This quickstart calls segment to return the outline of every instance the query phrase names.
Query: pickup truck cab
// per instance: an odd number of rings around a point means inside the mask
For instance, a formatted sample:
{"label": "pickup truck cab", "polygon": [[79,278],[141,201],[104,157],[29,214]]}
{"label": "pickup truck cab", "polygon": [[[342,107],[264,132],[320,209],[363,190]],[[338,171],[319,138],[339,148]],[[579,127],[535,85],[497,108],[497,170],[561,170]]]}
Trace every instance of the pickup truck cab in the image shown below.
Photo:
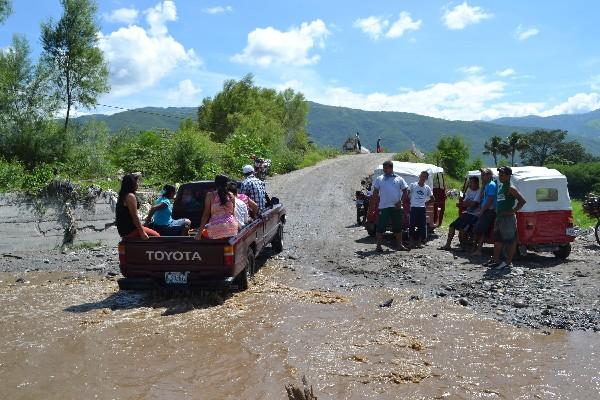
{"label": "pickup truck cab", "polygon": [[[280,203],[270,207],[246,226],[234,237],[216,240],[204,238],[198,242],[193,236],[170,236],[152,237],[147,240],[136,238],[123,238],[118,246],[120,270],[123,276],[118,282],[121,290],[136,290],[167,286],[183,286],[207,289],[214,288],[226,289],[234,287],[244,291],[248,286],[248,282],[255,271],[255,259],[270,242],[275,253],[283,250],[283,229],[286,214],[285,209]],[[173,218],[190,218],[194,231],[199,228],[206,193],[215,189],[214,181],[202,181],[184,184],[179,188],[173,208]]]}

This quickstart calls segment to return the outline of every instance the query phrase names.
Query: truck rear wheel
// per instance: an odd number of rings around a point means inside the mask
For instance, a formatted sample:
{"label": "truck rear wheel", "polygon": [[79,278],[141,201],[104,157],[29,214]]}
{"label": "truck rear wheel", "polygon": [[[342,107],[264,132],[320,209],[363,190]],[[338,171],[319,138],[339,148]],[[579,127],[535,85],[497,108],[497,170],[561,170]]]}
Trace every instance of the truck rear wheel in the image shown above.
{"label": "truck rear wheel", "polygon": [[284,234],[283,229],[283,225],[279,225],[277,233],[271,242],[272,246],[273,253],[277,254],[283,251],[283,236]]}
{"label": "truck rear wheel", "polygon": [[243,291],[247,290],[249,286],[249,282],[252,277],[254,273],[255,258],[254,253],[252,249],[248,249],[248,252],[245,267],[236,278],[237,287],[239,291]]}
{"label": "truck rear wheel", "polygon": [[570,244],[566,244],[559,247],[560,248],[552,253],[558,258],[563,260],[567,258],[570,254],[571,250],[571,246]]}
{"label": "truck rear wheel", "polygon": [[376,227],[374,223],[367,222],[365,226],[366,229],[369,236],[374,237],[376,236]]}

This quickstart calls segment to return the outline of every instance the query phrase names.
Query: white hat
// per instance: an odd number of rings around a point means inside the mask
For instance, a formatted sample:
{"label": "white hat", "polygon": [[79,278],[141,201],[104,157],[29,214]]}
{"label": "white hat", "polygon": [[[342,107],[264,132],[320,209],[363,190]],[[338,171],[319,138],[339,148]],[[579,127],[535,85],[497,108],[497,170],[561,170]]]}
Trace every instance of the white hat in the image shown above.
{"label": "white hat", "polygon": [[251,165],[244,165],[242,169],[243,174],[250,174],[255,172],[254,169],[255,168]]}

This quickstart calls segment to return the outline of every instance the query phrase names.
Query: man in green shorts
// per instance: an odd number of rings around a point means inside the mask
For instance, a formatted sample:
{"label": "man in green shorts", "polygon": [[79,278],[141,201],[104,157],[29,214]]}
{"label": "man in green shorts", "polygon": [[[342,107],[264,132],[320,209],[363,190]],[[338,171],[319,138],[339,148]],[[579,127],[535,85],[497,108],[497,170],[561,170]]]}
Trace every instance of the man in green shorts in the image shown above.
{"label": "man in green shorts", "polygon": [[407,192],[407,185],[404,179],[393,172],[393,164],[390,160],[383,163],[383,170],[384,174],[376,178],[373,184],[374,191],[374,195],[379,197],[379,215],[377,223],[377,236],[376,234],[377,243],[376,252],[382,252],[383,250],[381,245],[384,233],[386,232],[390,218],[392,223],[392,231],[395,236],[398,250],[407,250],[402,241],[402,224],[403,218],[402,201]]}
{"label": "man in green shorts", "polygon": [[[525,205],[526,201],[517,189],[511,186],[512,169],[506,166],[498,168],[500,185],[498,189],[497,196],[496,218],[494,229],[494,261],[487,267],[498,269],[511,268],[513,259],[517,246],[517,228],[516,213]],[[500,261],[500,257],[503,247],[506,247],[506,261]]]}

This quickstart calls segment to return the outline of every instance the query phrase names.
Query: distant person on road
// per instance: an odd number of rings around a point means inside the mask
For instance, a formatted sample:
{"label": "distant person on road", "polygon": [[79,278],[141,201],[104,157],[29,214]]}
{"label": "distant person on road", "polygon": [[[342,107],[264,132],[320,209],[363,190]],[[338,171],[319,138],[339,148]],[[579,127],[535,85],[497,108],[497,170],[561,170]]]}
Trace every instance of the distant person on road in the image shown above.
{"label": "distant person on road", "polygon": [[381,143],[382,138],[378,138],[376,146],[376,153],[382,153],[383,151],[383,150],[380,143]]}
{"label": "distant person on road", "polygon": [[198,233],[194,239],[201,240],[205,229],[206,229],[206,236],[210,239],[220,239],[235,236],[238,232],[238,223],[234,215],[235,209],[235,197],[228,189],[229,177],[222,175],[215,176],[215,183],[217,187],[216,191],[206,193],[205,205]]}
{"label": "distant person on road", "polygon": [[472,254],[476,256],[481,256],[484,239],[495,220],[496,216],[497,190],[497,186],[493,179],[493,173],[491,169],[487,168],[481,170],[482,190],[480,197],[481,199],[478,220],[473,231],[475,233],[476,247]]}
{"label": "distant person on road", "polygon": [[359,153],[363,152],[362,151],[361,143],[360,139],[359,132],[356,132],[355,137],[355,139],[356,147]]}
{"label": "distant person on road", "polygon": [[402,223],[403,219],[402,200],[406,195],[407,185],[404,179],[393,172],[393,164],[390,160],[383,163],[383,170],[384,174],[376,178],[373,184],[374,195],[379,197],[379,214],[377,222],[377,229],[376,238],[377,242],[376,249],[377,252],[383,252],[382,246],[383,234],[386,232],[390,218],[392,223],[392,230],[396,239],[396,245],[398,250],[407,250],[402,241]]}
{"label": "distant person on road", "polygon": [[228,189],[235,197],[235,206],[234,215],[239,225],[240,230],[247,224],[251,221],[251,215],[256,216],[258,211],[258,207],[256,203],[246,195],[239,193],[238,195],[238,189],[236,181],[231,181],[228,185]]}
{"label": "distant person on road", "polygon": [[258,213],[262,214],[265,210],[267,205],[265,183],[256,177],[254,174],[255,171],[253,166],[249,165],[245,165],[242,170],[245,177],[244,181],[241,184],[240,193],[247,195],[251,199],[258,205]]}
{"label": "distant person on road", "polygon": [[[497,198],[496,217],[494,229],[494,250],[493,261],[487,264],[488,267],[497,269],[512,268],[512,260],[515,254],[517,245],[517,228],[516,213],[525,205],[526,201],[518,190],[512,186],[510,181],[512,174],[512,169],[507,166],[498,168],[500,182],[497,194]],[[506,247],[506,261],[500,261],[500,256],[504,247]]]}
{"label": "distant person on road", "polygon": [[139,181],[141,174],[137,173],[128,174],[123,177],[116,206],[116,224],[118,232],[121,237],[127,237],[131,238],[138,237],[144,240],[148,240],[150,235],[157,237],[161,234],[151,229],[143,226],[138,215],[139,203],[135,194],[138,188]]}
{"label": "distant person on road", "polygon": [[187,218],[175,219],[172,218],[173,202],[176,192],[176,187],[172,185],[167,184],[163,188],[159,197],[151,208],[145,222],[146,227],[152,223],[151,227],[163,236],[173,236],[186,235],[191,225],[191,221]]}
{"label": "distant person on road", "polygon": [[422,248],[427,238],[426,204],[434,200],[432,189],[426,184],[429,174],[427,171],[421,171],[418,182],[414,182],[409,185],[410,199],[410,228],[409,230],[411,242],[411,247]]}
{"label": "distant person on road", "polygon": [[469,177],[469,185],[462,199],[462,205],[464,209],[463,213],[454,221],[449,226],[449,231],[446,244],[439,250],[450,250],[452,241],[457,229],[459,232],[459,237],[474,227],[477,221],[480,198],[479,177],[475,176]]}

